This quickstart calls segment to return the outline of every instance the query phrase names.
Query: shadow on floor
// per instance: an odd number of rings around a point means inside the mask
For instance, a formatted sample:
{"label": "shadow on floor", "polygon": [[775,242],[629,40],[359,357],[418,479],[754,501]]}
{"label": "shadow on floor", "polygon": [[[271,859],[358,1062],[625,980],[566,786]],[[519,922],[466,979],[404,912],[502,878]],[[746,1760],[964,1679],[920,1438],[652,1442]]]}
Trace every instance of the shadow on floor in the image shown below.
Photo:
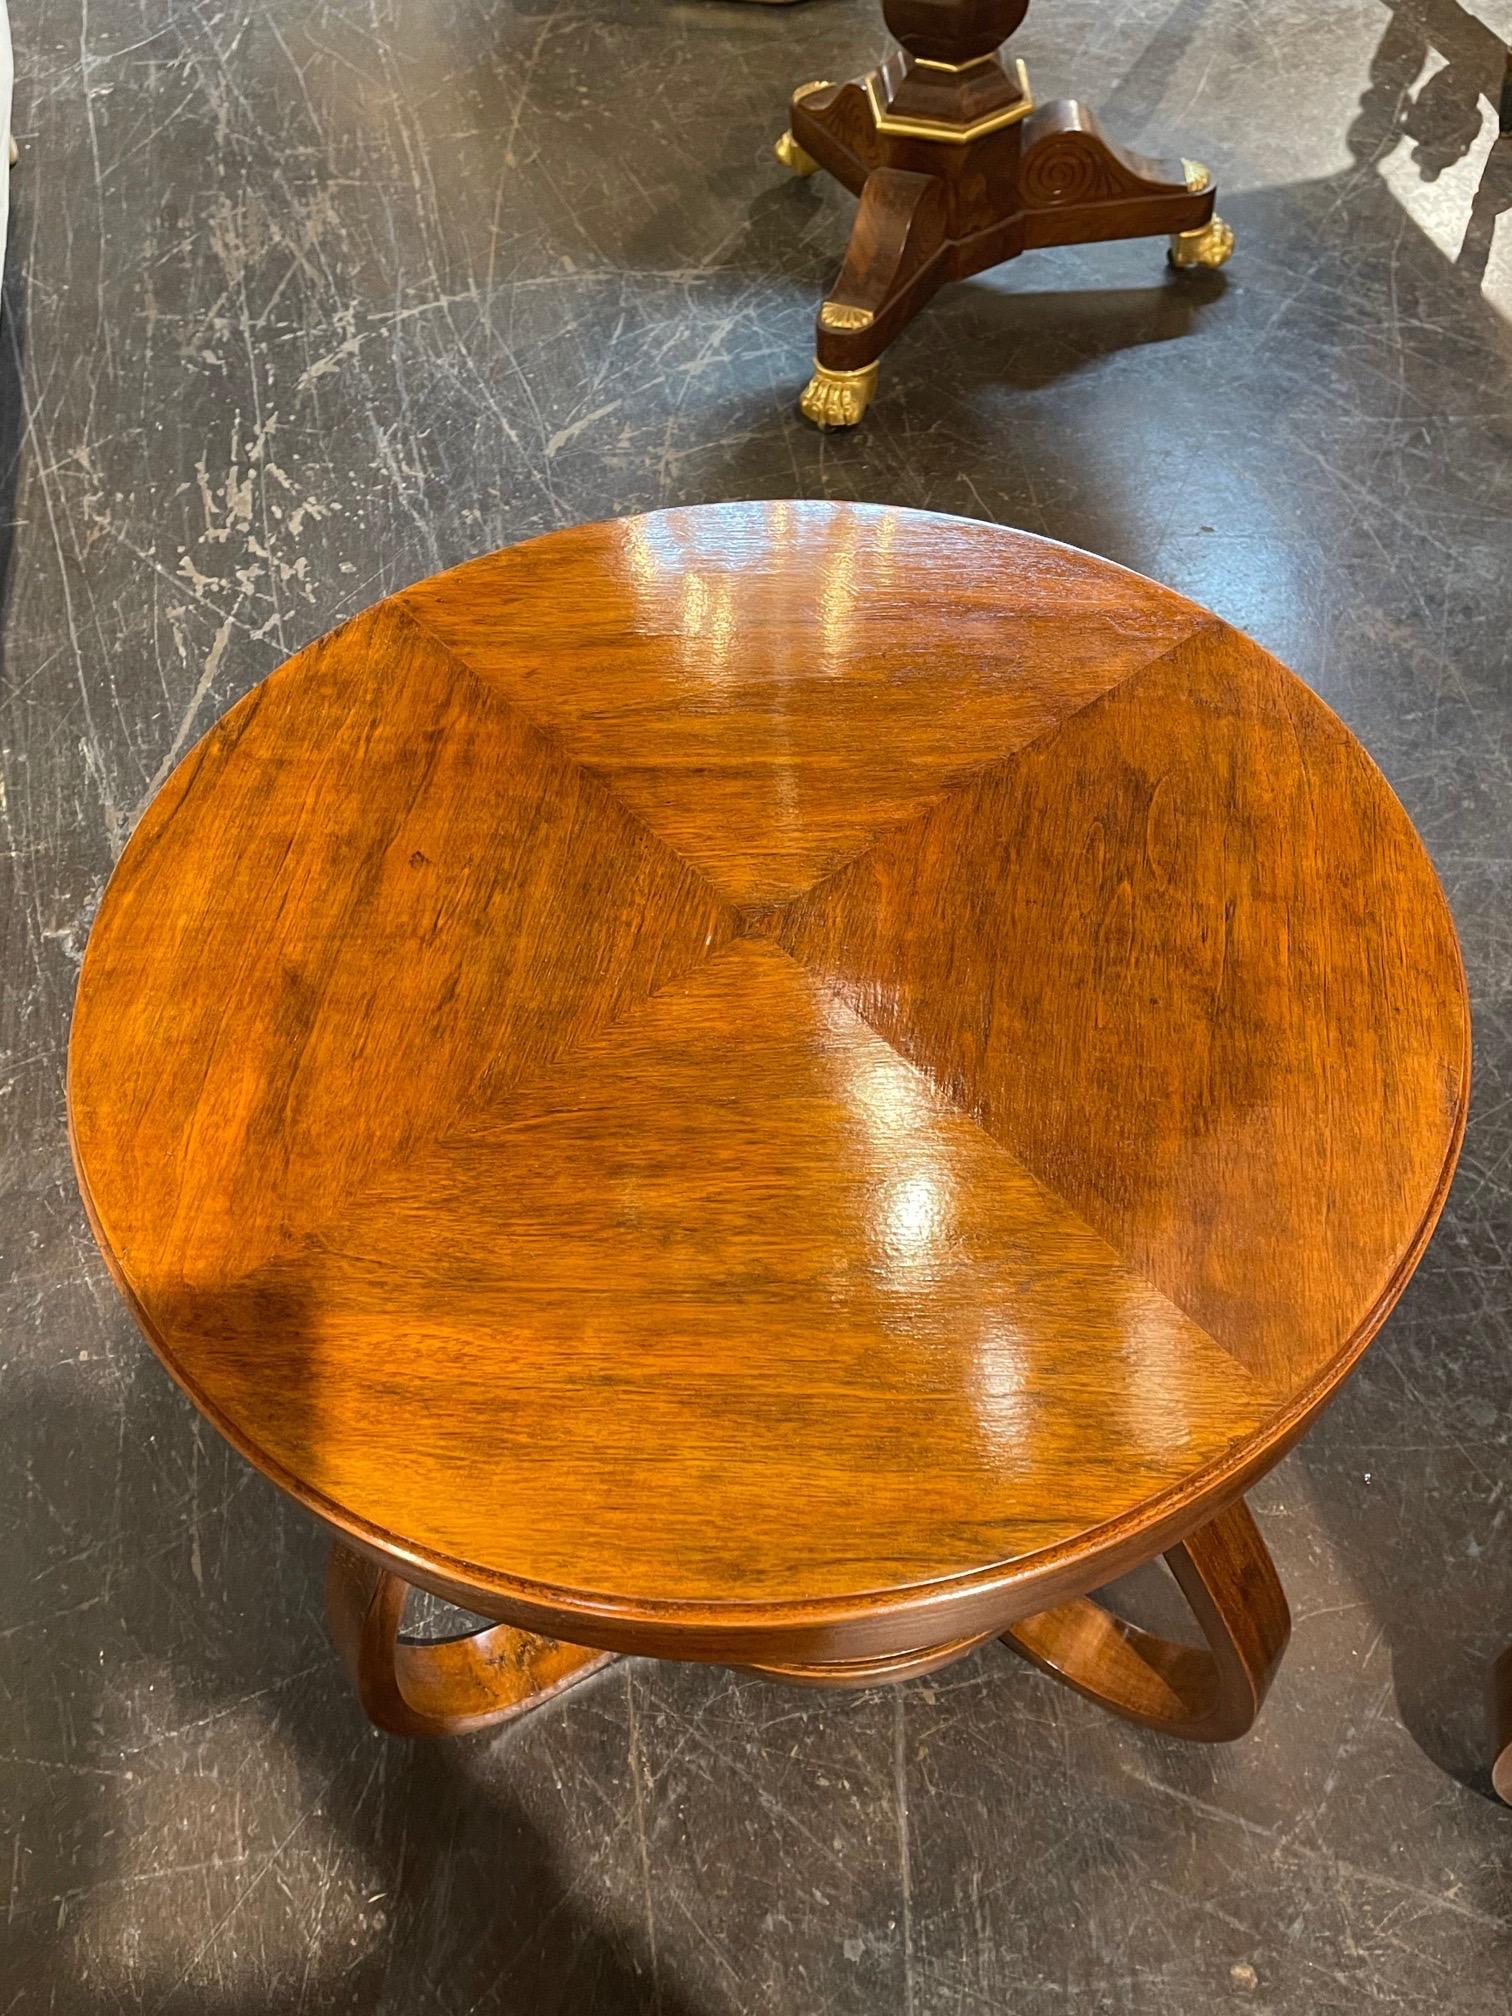
{"label": "shadow on floor", "polygon": [[[153,1771],[95,1771],[76,1789],[60,1751],[58,1797],[75,1804],[62,1906],[23,1911],[3,1934],[6,1986],[13,1994],[66,1992],[69,2016],[136,2006],[160,2016],[284,2016],[295,2005],[315,2016],[432,2007],[430,1979],[409,1980],[402,1956],[427,1955],[449,2011],[486,2007],[498,2016],[698,2016],[663,1978],[643,1937],[592,1915],[589,1898],[574,1894],[558,1854],[480,1762],[516,1739],[514,1730],[425,1744],[386,1737],[366,1724],[323,1627],[319,1600],[326,1541],[312,1517],[280,1507],[259,1480],[224,1571],[212,1536],[179,1513],[180,1536],[123,1569],[118,1643],[107,1661],[86,1654],[95,1634],[68,1614],[36,1623],[34,1654],[71,1673],[70,1723],[101,1732],[125,1721],[140,1670],[167,1676],[182,1725],[189,1733],[251,1713],[252,1782],[295,1781],[301,1818],[282,1840],[250,1841],[236,1872],[235,1908],[260,1884],[276,1886],[303,1829],[319,1830],[328,1868],[361,1871],[361,1911],[379,1935],[343,1967],[320,1941],[324,1972],[307,1974],[293,2000],[287,1979],[268,1992],[207,1982],[201,1965],[221,1914],[203,1906],[175,1921],[117,1858],[127,1853],[140,1788]],[[60,1458],[103,1476],[118,1438],[129,1448],[194,1431],[186,1411],[145,1349],[120,1419],[64,1402],[14,1410],[6,1426],[36,1462]],[[149,1951],[169,1950],[178,1972],[149,1971],[95,1985],[77,1937],[99,1897],[120,1911],[135,1894],[154,1925]],[[170,1503],[136,1506],[129,1520],[135,1542],[172,1532]],[[290,1927],[291,1950],[319,1934],[305,1898]],[[185,1784],[201,1803],[215,1790],[191,1768]],[[576,1690],[577,1702],[606,1684],[622,1697],[611,1673]],[[188,1810],[179,1824],[192,1841],[197,1817]],[[531,1724],[537,1730],[559,1711],[548,1705]],[[280,1540],[267,1544],[270,1512]]]}
{"label": "shadow on floor", "polygon": [[[1371,65],[1369,83],[1347,137],[1350,150],[1363,166],[1377,167],[1404,138],[1411,143],[1411,160],[1423,182],[1430,183],[1465,158],[1482,134],[1484,105],[1497,106],[1508,74],[1507,44],[1457,0],[1397,0]],[[1512,145],[1493,144],[1479,181],[1456,265],[1477,284],[1486,273],[1498,220],[1512,205]],[[1412,87],[1435,56],[1443,61],[1412,96]]]}
{"label": "shadow on floor", "polygon": [[1471,1351],[1476,1317],[1456,1310],[1455,1226],[1452,1216],[1426,1257],[1396,1316],[1292,1460],[1306,1476],[1311,1505],[1347,1581],[1359,1591],[1389,1655],[1393,1709],[1420,1751],[1449,1778],[1491,1799],[1488,1696],[1492,1665],[1512,1638],[1512,1551],[1506,1536],[1509,1502],[1501,1424],[1512,1417],[1512,1372]]}

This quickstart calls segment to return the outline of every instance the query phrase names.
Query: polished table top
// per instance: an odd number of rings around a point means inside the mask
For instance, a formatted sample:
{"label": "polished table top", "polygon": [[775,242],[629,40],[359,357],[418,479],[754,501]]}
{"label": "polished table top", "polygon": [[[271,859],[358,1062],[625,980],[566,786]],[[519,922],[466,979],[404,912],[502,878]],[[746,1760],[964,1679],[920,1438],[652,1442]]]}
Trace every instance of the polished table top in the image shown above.
{"label": "polished table top", "polygon": [[1183,597],[1082,553],[973,522],[871,507],[769,502],[678,511],[557,533],[417,584],[302,652],[234,707],[181,764],[142,820],[103,899],[80,981],[69,1081],[76,1158],[98,1237],[142,1325],[195,1401],[263,1470],[349,1535],[480,1608],[681,1628],[1029,1609],[1152,1552],[1274,1462],[1345,1373],[1400,1293],[1441,1207],[1465,1118],[1469,1040],[1462,965],[1440,885],[1402,807],[1349,731],[1276,660]]}

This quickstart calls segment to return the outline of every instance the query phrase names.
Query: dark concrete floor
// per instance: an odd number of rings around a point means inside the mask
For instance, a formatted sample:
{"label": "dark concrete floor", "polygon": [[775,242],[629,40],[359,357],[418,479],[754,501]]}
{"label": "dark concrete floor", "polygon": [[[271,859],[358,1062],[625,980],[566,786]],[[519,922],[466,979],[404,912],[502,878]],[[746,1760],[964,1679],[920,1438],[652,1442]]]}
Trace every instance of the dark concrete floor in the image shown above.
{"label": "dark concrete floor", "polygon": [[[1512,1815],[1489,1800],[1479,1708],[1484,1663],[1512,1627],[1512,1013],[1512,342],[1511,145],[1487,160],[1505,0],[1272,0],[1039,0],[1021,42],[1041,93],[1077,88],[1133,144],[1212,162],[1240,245],[1227,280],[1169,281],[1158,243],[1048,254],[946,295],[895,349],[866,429],[824,440],[794,416],[815,299],[841,252],[850,199],[782,176],[768,152],[791,83],[859,68],[879,38],[871,0],[783,9],[655,0],[59,0],[18,17],[22,154],[0,365],[7,550],[0,698],[0,1172],[5,1295],[0,1482],[0,2012],[892,2012],[1504,2011],[1512,1952]],[[1288,658],[1365,737],[1426,835],[1459,916],[1478,1020],[1478,1094],[1461,1172],[1435,1246],[1352,1386],[1257,1496],[1297,1615],[1293,1648],[1257,1733],[1212,1755],[1121,1728],[998,1651],[894,1692],[825,1699],[701,1669],[625,1665],[515,1732],[422,1750],[364,1727],[322,1635],[319,1535],[201,1424],[139,1341],[93,1250],[68,1171],[63,1042],[82,943],[105,876],[139,810],[185,745],[289,650],[411,577],[551,525],[680,502],[794,494],[885,500],[983,516],[1075,541],[1191,591]]]}

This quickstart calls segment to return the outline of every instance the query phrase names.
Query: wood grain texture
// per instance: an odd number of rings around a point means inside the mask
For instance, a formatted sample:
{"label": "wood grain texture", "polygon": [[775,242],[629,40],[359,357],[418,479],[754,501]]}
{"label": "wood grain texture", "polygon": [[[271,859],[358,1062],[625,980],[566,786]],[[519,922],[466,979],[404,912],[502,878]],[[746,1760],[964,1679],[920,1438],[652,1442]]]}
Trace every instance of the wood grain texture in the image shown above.
{"label": "wood grain texture", "polygon": [[1166,1559],[1206,1642],[1206,1649],[1159,1637],[1129,1623],[1085,1597],[1022,1621],[1004,1633],[1004,1641],[1049,1673],[1125,1719],[1170,1735],[1201,1742],[1227,1742],[1244,1735],[1254,1724],[1290,1638],[1290,1616],[1279,1578],[1251,1514],[1242,1500],[1222,1510],[1200,1530],[1167,1552]]}
{"label": "wood grain texture", "polygon": [[90,1143],[93,1196],[108,1249],[147,1294],[212,1292],[340,1206],[365,1176],[411,1150],[480,1078],[504,1085],[536,1068],[672,973],[693,967],[734,925],[706,883],[391,604],[368,613],[296,658],[241,702],[192,751],[148,810],[111,883],[91,940],[75,1016],[70,1063],[73,1128]]}
{"label": "wood grain texture", "polygon": [[1260,1378],[1296,1388],[1343,1350],[1401,1288],[1397,1272],[1434,1195],[1422,1172],[1446,1167],[1467,1095],[1466,1003],[1453,929],[1432,869],[1402,809],[1342,723],[1259,648],[1217,624],[1182,643],[1039,748],[987,772],[774,919],[782,943],[981,1120],[989,1130]]}
{"label": "wood grain texture", "polygon": [[81,976],[70,1085],[76,1161],[101,1242],[145,1329],[204,1410],[272,1477],[409,1579],[568,1642],[789,1667],[914,1659],[1075,1596],[1195,1530],[1288,1446],[1398,1294],[1442,1200],[1463,1114],[1468,1036],[1457,948],[1433,871],[1385,783],[1339,724],[1282,667],[1178,597],[1096,561],[1016,535],[902,512],[744,504],[559,534],[410,591],[290,662],[193,751],[142,823],[106,895]]}
{"label": "wood grain texture", "polygon": [[[262,1415],[265,1451],[328,1498],[436,1556],[507,1568],[521,1580],[621,1608],[646,1594],[696,1604],[810,1601],[936,1581],[1063,1542],[1180,1482],[1259,1424],[1271,1396],[809,974],[772,946],[741,941],[576,1051],[562,1065],[397,1168],[297,1254],[247,1281],[238,1296],[169,1312],[203,1391],[232,1419]],[[300,1404],[258,1407],[268,1384]],[[932,1505],[920,1517],[922,1452]]]}
{"label": "wood grain texture", "polygon": [[327,1621],[363,1709],[377,1726],[392,1734],[417,1737],[450,1736],[500,1724],[540,1706],[611,1664],[616,1655],[538,1637],[502,1624],[466,1636],[436,1641],[405,1640],[401,1635],[410,1588],[402,1579],[337,1541],[332,1547],[326,1581]]}
{"label": "wood grain texture", "polygon": [[526,711],[732,901],[746,906],[794,896],[850,856],[887,824],[918,811],[954,778],[1036,738],[1203,623],[1203,611],[1154,584],[1052,542],[1019,538],[1006,568],[1001,533],[988,525],[878,507],[780,502],[673,511],[562,532],[484,558],[410,588],[397,600],[503,695]]}

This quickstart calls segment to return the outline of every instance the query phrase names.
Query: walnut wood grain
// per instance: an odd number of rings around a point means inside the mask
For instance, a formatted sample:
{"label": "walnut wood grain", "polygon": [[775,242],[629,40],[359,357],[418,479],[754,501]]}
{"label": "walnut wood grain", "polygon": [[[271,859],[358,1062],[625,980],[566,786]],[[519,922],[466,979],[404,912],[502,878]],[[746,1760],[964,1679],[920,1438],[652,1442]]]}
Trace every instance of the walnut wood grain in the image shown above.
{"label": "walnut wood grain", "polygon": [[1205,611],[1153,583],[1054,542],[1017,537],[1009,551],[998,528],[919,512],[767,502],[673,511],[577,528],[484,557],[409,588],[396,602],[704,876],[727,901],[743,909],[793,897],[862,849],[878,832],[929,805],[956,777],[1031,742],[1205,623]]}
{"label": "walnut wood grain", "polygon": [[71,1054],[70,1119],[81,1184],[103,1251],[145,1331],[202,1410],[265,1472],[392,1573],[520,1630],[572,1645],[768,1668],[893,1671],[1070,1601],[1195,1534],[1283,1453],[1334,1389],[1398,1296],[1440,1207],[1463,1127],[1468,1047],[1463,977],[1443,895],[1400,806],[1348,733],[1283,667],[1184,599],[1085,555],[980,525],[869,507],[760,503],[563,532],[417,585],[294,658],[211,730],[150,807],[107,889],[83,964]]}
{"label": "walnut wood grain", "polygon": [[[692,969],[734,923],[704,879],[660,845],[608,791],[410,621],[398,601],[368,612],[304,653],[237,704],[181,764],[148,810],[113,879],[74,1024],[72,1124],[91,1139],[93,1193],[107,1245],[130,1275],[187,1299],[217,1293],[262,1255],[299,1240],[373,1174],[405,1157],[483,1076],[498,1086],[528,1075],[673,972]],[[536,911],[549,890],[555,929],[543,936]],[[124,1013],[128,999],[151,1005],[149,1018]]]}
{"label": "walnut wood grain", "polygon": [[[1402,1229],[1418,1212],[1413,1169],[1443,1163],[1466,1098],[1465,1002],[1454,932],[1432,869],[1406,816],[1344,725],[1262,651],[1215,623],[1183,640],[1021,759],[989,769],[793,903],[773,925],[783,946],[978,1118],[989,1131],[1261,1380],[1297,1387],[1357,1344],[1361,1313],[1398,1292]],[[1038,956],[1000,957],[1014,943]]]}
{"label": "walnut wood grain", "polygon": [[403,1579],[337,1541],[331,1550],[326,1581],[326,1612],[332,1637],[345,1663],[358,1699],[371,1721],[389,1733],[414,1737],[452,1736],[499,1724],[541,1706],[613,1662],[616,1654],[551,1641],[501,1624],[463,1637],[434,1641],[404,1641],[400,1635],[411,1587]]}
{"label": "walnut wood grain", "polygon": [[1010,1627],[1003,1640],[1041,1668],[1123,1718],[1170,1735],[1203,1742],[1233,1741],[1253,1727],[1290,1636],[1290,1617],[1278,1575],[1248,1508],[1239,1500],[1165,1554],[1206,1642],[1206,1650],[1162,1638],[1124,1621],[1092,1599],[1081,1598]]}
{"label": "walnut wood grain", "polygon": [[[536,1079],[493,1102],[481,1090],[441,1143],[408,1158],[289,1259],[259,1272],[213,1325],[191,1314],[200,1389],[232,1419],[265,1413],[264,1452],[335,1504],[369,1507],[381,1477],[383,1523],[434,1557],[505,1561],[524,1582],[624,1604],[651,1590],[666,1602],[735,1607],[908,1589],[1036,1553],[1179,1484],[1266,1418],[1274,1398],[809,973],[770,944],[739,940]],[[452,1405],[435,1405],[440,1367],[489,1405],[487,1432],[460,1436]],[[917,1517],[921,1450],[945,1502]],[[267,1382],[311,1404],[260,1410]],[[1101,1417],[1095,1446],[1080,1431],[1089,1413]]]}

